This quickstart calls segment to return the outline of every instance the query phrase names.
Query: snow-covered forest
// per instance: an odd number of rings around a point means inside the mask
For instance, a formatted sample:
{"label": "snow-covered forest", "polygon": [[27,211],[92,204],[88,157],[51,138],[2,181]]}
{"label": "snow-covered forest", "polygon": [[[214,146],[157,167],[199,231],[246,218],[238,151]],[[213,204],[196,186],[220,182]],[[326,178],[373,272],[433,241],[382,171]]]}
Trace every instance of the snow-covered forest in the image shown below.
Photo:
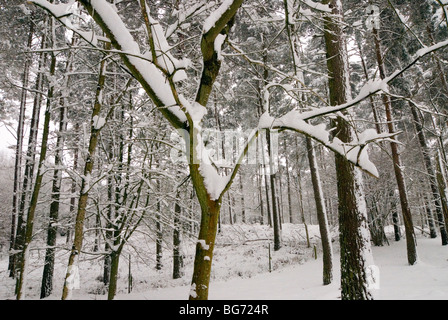
{"label": "snow-covered forest", "polygon": [[252,299],[319,299],[356,300],[393,299],[448,299],[448,191],[447,187],[448,87],[448,2],[444,0],[313,0],[0,0],[0,175],[0,299],[90,300],[137,299],[165,300]]}

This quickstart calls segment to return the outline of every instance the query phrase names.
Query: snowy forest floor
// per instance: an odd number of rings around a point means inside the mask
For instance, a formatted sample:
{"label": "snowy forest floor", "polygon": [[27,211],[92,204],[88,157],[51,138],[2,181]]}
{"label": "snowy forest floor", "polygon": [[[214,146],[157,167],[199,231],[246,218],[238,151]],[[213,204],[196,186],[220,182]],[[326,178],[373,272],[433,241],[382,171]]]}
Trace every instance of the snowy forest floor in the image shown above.
{"label": "snowy forest floor", "polygon": [[[327,286],[322,286],[322,259],[317,226],[308,226],[311,242],[311,249],[306,246],[304,226],[295,224],[283,224],[283,248],[276,252],[272,251],[271,272],[269,272],[269,241],[272,237],[272,230],[266,226],[256,225],[223,225],[222,232],[218,235],[212,270],[209,299],[214,300],[336,300],[340,299],[339,251],[337,241],[333,241],[334,261],[334,282]],[[430,239],[418,235],[418,264],[414,266],[407,265],[405,238],[396,243],[389,232],[389,244],[382,247],[372,247],[375,263],[380,273],[380,288],[374,292],[375,299],[384,300],[448,300],[448,247],[441,245],[440,238]],[[137,237],[121,259],[117,299],[124,300],[184,300],[188,298],[194,254],[194,240],[184,243],[185,265],[182,279],[173,280],[171,276],[172,272],[171,251],[169,247],[164,248],[163,265],[162,270],[155,270],[155,261],[154,242]],[[72,299],[85,300],[103,300],[107,298],[106,291],[101,281],[103,259],[100,254],[84,255],[80,265],[80,289],[75,291]],[[27,285],[26,299],[39,299],[44,250],[34,250]],[[7,267],[8,259],[5,252],[0,258],[0,300],[14,299],[14,281],[8,277]],[[48,299],[60,299],[68,252],[59,252],[56,263],[54,292]],[[131,272],[133,281],[132,292],[128,293],[129,257],[131,257]],[[314,245],[316,245],[317,259],[314,258]],[[337,239],[337,235],[334,230],[332,238]]]}

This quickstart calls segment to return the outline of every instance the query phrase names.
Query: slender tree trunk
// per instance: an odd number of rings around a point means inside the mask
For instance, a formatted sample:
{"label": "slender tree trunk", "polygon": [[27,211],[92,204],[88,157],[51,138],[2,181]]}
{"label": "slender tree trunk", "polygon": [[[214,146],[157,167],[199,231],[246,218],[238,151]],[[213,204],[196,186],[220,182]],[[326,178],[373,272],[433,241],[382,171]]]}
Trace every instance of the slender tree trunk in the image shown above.
{"label": "slender tree trunk", "polygon": [[[47,147],[50,125],[50,118],[54,94],[54,86],[50,85],[48,89],[43,131],[37,172],[32,194],[27,214],[25,234],[24,236],[22,256],[17,287],[17,300],[22,300],[25,296],[26,280],[30,246],[33,236],[34,222],[39,194],[42,184],[42,180],[45,173],[43,165],[46,159]],[[56,57],[53,51],[51,54],[50,72],[49,70],[50,77],[54,76],[56,67]],[[54,20],[50,19],[50,30],[52,33]]]}
{"label": "slender tree trunk", "polygon": [[[406,237],[408,262],[411,266],[417,263],[417,246],[413,223],[412,219],[412,215],[408,199],[406,185],[402,168],[401,160],[398,148],[398,144],[394,142],[390,142],[395,175],[399,192],[400,201],[405,229]],[[373,28],[373,33],[375,45],[375,51],[381,79],[385,79],[386,73],[380,43],[379,35],[377,30]],[[392,113],[392,105],[389,96],[382,94],[383,102],[385,107],[388,131],[392,134],[396,133],[394,121]]]}
{"label": "slender tree trunk", "polygon": [[[66,117],[67,109],[65,101],[67,97],[63,93],[59,107],[59,124],[55,155],[55,166],[53,174],[52,193],[51,195],[52,199],[50,205],[49,225],[47,231],[47,246],[42,281],[40,298],[42,299],[49,296],[53,290],[53,280],[55,253],[55,248],[57,236],[57,227],[54,225],[58,223],[59,217],[59,208],[62,179],[63,151],[65,140],[65,136],[67,128],[67,121]],[[71,67],[73,55],[70,51],[68,59],[67,60],[66,73],[71,71]],[[66,76],[63,86],[63,89],[68,88],[69,84],[69,76]],[[74,45],[77,37],[73,37],[72,41],[72,45]],[[53,54],[52,58],[52,63],[56,58]]]}
{"label": "slender tree trunk", "polygon": [[323,195],[319,173],[313,143],[310,137],[306,137],[307,151],[312,181],[317,214],[323,252],[323,284],[327,285],[331,283],[333,278],[333,256],[331,242],[331,238],[329,230],[326,208],[323,199]]}
{"label": "slender tree trunk", "polygon": [[[260,222],[262,226],[264,223],[264,208],[262,190],[262,186],[261,171],[257,164],[257,171],[256,175],[258,188],[258,193],[260,212]],[[257,147],[257,153],[258,151],[259,147],[258,149]]]}
{"label": "slender tree trunk", "polygon": [[[370,266],[374,264],[371,252],[365,201],[363,190],[362,173],[356,168],[344,157],[340,155],[335,155],[335,159],[339,205],[339,229],[341,272],[341,296],[343,300],[369,300],[373,298],[368,285]],[[342,2],[338,0],[325,0],[323,4],[329,4],[332,9],[332,15],[324,17],[324,35],[327,52],[327,66],[330,77],[329,83],[330,105],[341,105],[351,99],[347,51],[341,23],[343,22],[343,13]],[[333,134],[343,142],[351,142],[353,133],[350,125],[343,117],[337,117],[334,123],[335,130]]]}
{"label": "slender tree trunk", "polygon": [[[32,182],[33,181],[36,147],[38,135],[40,114],[42,99],[43,83],[43,74],[42,70],[46,59],[46,53],[41,52],[39,56],[39,71],[37,75],[35,87],[37,92],[34,97],[28,142],[22,188],[19,202],[17,218],[16,236],[14,246],[15,251],[23,252],[23,246],[25,234],[25,219],[26,221],[25,212],[27,203],[30,197]],[[14,268],[18,268],[21,263],[21,253],[14,255]],[[46,42],[47,40],[44,34],[41,41],[41,49],[46,48]]]}
{"label": "slender tree trunk", "polygon": [[394,229],[394,233],[395,241],[400,241],[401,239],[401,232],[400,228],[399,217],[396,203],[395,198],[394,192],[395,191],[391,190],[389,196],[390,202],[391,204],[392,218]]}
{"label": "slender tree trunk", "polygon": [[[162,245],[163,237],[161,221],[161,203],[159,200],[157,204],[157,209],[155,218],[156,222],[156,270],[161,270],[162,268],[162,255],[163,257],[162,249]],[[160,197],[161,191],[160,182],[161,181],[157,180],[157,189]]]}
{"label": "slender tree trunk", "polygon": [[448,204],[447,189],[447,185],[445,173],[443,170],[443,166],[441,160],[440,153],[437,153],[436,164],[437,164],[436,171],[437,180],[439,188],[439,190],[441,198],[440,198],[442,206],[443,216],[445,224],[445,232],[448,228]]}
{"label": "slender tree trunk", "polygon": [[288,208],[289,222],[292,223],[293,223],[293,217],[292,204],[291,191],[292,193],[291,185],[289,167],[289,158],[286,152],[286,139],[284,140],[285,152],[285,161],[286,169],[287,189],[287,194]]}
{"label": "slender tree trunk", "polygon": [[436,238],[437,236],[436,228],[435,227],[433,214],[431,209],[430,204],[426,195],[422,195],[425,208],[426,216],[428,223],[428,224],[430,231],[430,238]]}
{"label": "slender tree trunk", "polygon": [[[182,210],[179,204],[178,200],[176,200],[174,208],[174,218],[173,225],[174,223],[173,238],[173,279],[178,279],[182,277],[183,257],[180,250],[181,242],[181,225],[180,218]],[[179,198],[179,193],[176,197]]]}
{"label": "slender tree trunk", "polygon": [[269,158],[269,169],[271,192],[272,210],[273,216],[272,214],[274,237],[274,251],[278,251],[282,247],[281,230],[280,224],[281,224],[277,203],[276,190],[276,183],[275,183],[277,172],[274,173],[275,168],[274,167],[274,157],[272,148],[271,137],[271,131],[266,129],[266,136]]}
{"label": "slender tree trunk", "polygon": [[[79,274],[78,264],[83,242],[84,225],[88,198],[89,198],[90,179],[94,164],[94,159],[99,136],[102,126],[97,126],[95,125],[99,120],[102,103],[101,99],[106,77],[106,61],[102,60],[100,67],[99,77],[91,121],[91,131],[85,164],[82,178],[80,194],[78,202],[78,206],[75,223],[74,239],[69,258],[67,268],[63,289],[62,300],[70,299],[73,289],[74,289],[72,279]],[[106,45],[106,49],[110,49],[110,44]]]}
{"label": "slender tree trunk", "polygon": [[448,245],[448,236],[447,231],[444,220],[444,215],[446,216],[448,212],[443,206],[441,190],[440,189],[440,193],[437,185],[438,181],[438,177],[436,175],[432,161],[429,148],[427,144],[426,136],[424,132],[421,118],[416,109],[413,105],[410,105],[411,110],[413,117],[416,130],[422,153],[424,160],[425,167],[428,174],[429,182],[436,211],[437,220],[441,236],[442,245]]}
{"label": "slender tree trunk", "polygon": [[[14,178],[13,187],[13,197],[11,223],[10,246],[10,252],[15,248],[16,234],[16,223],[19,205],[20,186],[20,182],[22,170],[21,168],[22,164],[23,140],[24,136],[24,126],[26,106],[27,94],[27,89],[29,82],[29,78],[30,66],[32,62],[32,56],[30,56],[25,59],[24,70],[22,78],[22,88],[17,131],[17,140],[15,152]],[[31,49],[33,36],[34,36],[34,22],[30,20],[30,27],[27,44],[27,48]],[[14,277],[14,255],[9,255],[9,261],[8,270],[10,270],[10,277]]]}
{"label": "slender tree trunk", "polygon": [[301,176],[300,169],[298,169],[297,172],[297,178],[298,194],[298,198],[300,210],[300,215],[301,221],[304,226],[306,238],[307,246],[309,249],[311,246],[310,238],[309,234],[308,225],[305,218],[304,204],[303,201],[303,190],[301,180]]}
{"label": "slender tree trunk", "polygon": [[[68,221],[69,227],[67,228],[66,243],[69,243],[71,240],[72,231],[71,224],[73,218],[75,214],[76,206],[76,198],[75,194],[76,194],[77,183],[76,178],[73,178],[71,185],[70,192],[71,194],[69,210],[69,217]],[[75,148],[74,146],[73,155],[73,169],[72,167],[73,172],[77,172],[78,168],[79,146],[77,142]],[[75,123],[74,128],[74,132],[79,132],[80,128],[79,123]]]}
{"label": "slender tree trunk", "polygon": [[244,196],[244,191],[242,177],[243,176],[242,172],[240,172],[239,177],[239,185],[240,193],[241,205],[241,209],[242,223],[246,224],[246,214]]}

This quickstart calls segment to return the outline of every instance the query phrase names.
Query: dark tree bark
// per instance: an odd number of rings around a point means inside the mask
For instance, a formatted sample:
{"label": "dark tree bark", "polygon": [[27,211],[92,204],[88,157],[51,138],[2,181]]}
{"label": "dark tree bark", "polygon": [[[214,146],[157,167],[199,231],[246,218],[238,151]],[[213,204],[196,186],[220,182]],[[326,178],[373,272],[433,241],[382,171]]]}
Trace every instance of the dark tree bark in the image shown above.
{"label": "dark tree bark", "polygon": [[[183,266],[183,257],[181,253],[180,247],[181,243],[181,224],[180,219],[182,210],[177,199],[174,206],[174,219],[173,224],[174,222],[173,239],[173,279],[177,279],[181,278],[183,274],[182,270]],[[179,198],[179,193],[176,197]]]}
{"label": "dark tree bark", "polygon": [[[28,259],[29,259],[29,250],[33,235],[34,221],[39,196],[43,178],[45,171],[43,167],[44,161],[46,160],[47,148],[50,126],[50,117],[52,108],[54,93],[54,86],[50,84],[47,94],[46,108],[45,112],[41,145],[37,171],[27,215],[25,231],[22,249],[22,256],[20,264],[19,276],[17,284],[17,300],[23,299],[25,295],[25,291],[24,284],[26,283]],[[50,54],[51,58],[49,72],[50,77],[54,76],[56,67],[56,57],[53,51]],[[49,25],[51,30],[53,30],[53,19],[51,19]],[[53,44],[51,40],[49,44]]]}
{"label": "dark tree bark", "polygon": [[[408,199],[407,190],[404,175],[402,168],[401,159],[397,143],[392,142],[390,143],[395,176],[396,178],[402,212],[406,235],[407,251],[407,257],[409,265],[413,265],[417,263],[417,245],[412,218],[412,214]],[[380,76],[382,80],[386,78],[386,73],[378,31],[373,28],[373,35],[375,46],[375,50],[377,62],[379,68]],[[392,103],[388,95],[383,94],[382,96],[386,114],[388,131],[391,135],[397,133],[392,112]]]}
{"label": "dark tree bark", "polygon": [[311,138],[307,137],[306,140],[308,157],[315,200],[320,233],[323,253],[323,284],[327,285],[331,283],[333,279],[333,257],[331,243],[331,235],[330,237],[328,222],[326,208],[323,199],[323,195],[319,173],[313,144]]}
{"label": "dark tree bark", "polygon": [[[104,87],[106,76],[106,61],[102,60],[100,67],[97,89],[91,119],[91,129],[89,142],[83,173],[76,217],[75,222],[74,238],[72,247],[70,252],[63,289],[62,300],[70,299],[74,285],[70,281],[71,277],[75,276],[78,271],[78,262],[83,243],[85,218],[89,194],[91,174],[93,170],[95,156],[100,132],[102,128],[95,125],[95,121],[99,118],[102,106],[101,98]],[[106,49],[110,49],[110,44],[106,45]]]}
{"label": "dark tree bark", "polygon": [[[19,205],[20,187],[20,181],[22,174],[21,170],[22,162],[23,143],[24,133],[24,127],[27,93],[27,88],[29,84],[29,80],[30,66],[32,62],[32,56],[28,56],[25,61],[22,79],[22,84],[23,88],[21,93],[21,97],[17,131],[17,141],[15,151],[15,155],[14,174],[12,208],[10,242],[10,250],[15,249],[16,233],[16,223]],[[34,22],[30,20],[30,26],[27,43],[27,48],[31,49],[34,32]],[[14,277],[14,255],[9,255],[9,261],[8,270],[10,270],[10,277]]]}
{"label": "dark tree bark", "polygon": [[[343,300],[369,300],[373,298],[368,286],[368,266],[373,263],[370,247],[370,238],[368,232],[367,214],[365,210],[365,202],[362,183],[362,173],[356,168],[344,157],[337,154],[335,159],[339,205],[339,230],[341,269],[341,296]],[[329,76],[329,92],[331,105],[339,105],[348,101],[351,97],[348,69],[347,49],[342,28],[343,10],[341,0],[325,0],[323,4],[329,4],[332,9],[332,15],[324,17],[324,35],[327,53],[327,65]],[[353,133],[350,125],[343,117],[337,117],[334,123],[334,136],[338,138],[343,142],[351,142]]]}
{"label": "dark tree bark", "polygon": [[410,104],[411,111],[413,116],[414,122],[424,161],[425,167],[427,172],[433,200],[436,210],[437,221],[439,228],[441,236],[442,245],[448,245],[448,236],[447,231],[444,220],[444,213],[448,212],[446,209],[444,210],[440,192],[438,186],[438,181],[441,182],[436,174],[431,157],[430,150],[428,146],[426,136],[423,127],[422,119],[417,110],[414,106]]}

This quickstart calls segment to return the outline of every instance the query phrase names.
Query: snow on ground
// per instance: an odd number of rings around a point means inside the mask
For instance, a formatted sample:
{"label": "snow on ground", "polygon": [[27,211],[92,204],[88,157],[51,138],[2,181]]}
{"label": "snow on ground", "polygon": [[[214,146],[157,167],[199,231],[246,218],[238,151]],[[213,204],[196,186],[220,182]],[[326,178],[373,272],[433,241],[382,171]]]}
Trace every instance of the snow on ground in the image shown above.
{"label": "snow on ground", "polygon": [[[223,226],[223,231],[218,235],[213,264],[209,296],[210,300],[340,300],[339,283],[340,279],[337,241],[333,242],[334,248],[334,282],[327,286],[322,286],[322,263],[317,226],[309,226],[312,248],[307,248],[304,236],[304,225],[285,224],[283,228],[284,246],[279,252],[272,252],[271,268],[273,272],[269,272],[269,240],[272,236],[272,230],[266,226],[254,225],[243,225]],[[416,266],[407,265],[405,238],[398,242],[390,238],[390,246],[373,247],[374,261],[380,272],[380,288],[374,292],[376,300],[448,300],[448,246],[442,246],[440,238],[430,239],[419,236],[418,241],[419,262]],[[194,239],[190,241],[185,252],[185,274],[182,279],[172,280],[170,258],[167,247],[164,252],[164,268],[158,272],[152,259],[153,247],[152,241],[145,242],[138,238],[139,259],[135,250],[128,251],[133,255],[132,272],[134,283],[132,292],[128,295],[127,288],[128,260],[123,256],[120,266],[119,288],[116,299],[125,300],[186,300],[189,294],[193,259]],[[84,258],[80,267],[81,273],[81,289],[75,291],[74,299],[87,300],[106,300],[105,290],[100,280],[102,269],[102,259],[93,257]],[[27,299],[38,299],[42,269],[39,264],[43,255],[41,251],[39,256],[36,250],[29,277]],[[13,281],[6,275],[7,256],[0,256],[0,299],[13,299]],[[55,293],[47,299],[60,299],[67,255],[62,252],[58,258],[55,274]],[[314,245],[316,245],[318,258],[314,259]]]}

